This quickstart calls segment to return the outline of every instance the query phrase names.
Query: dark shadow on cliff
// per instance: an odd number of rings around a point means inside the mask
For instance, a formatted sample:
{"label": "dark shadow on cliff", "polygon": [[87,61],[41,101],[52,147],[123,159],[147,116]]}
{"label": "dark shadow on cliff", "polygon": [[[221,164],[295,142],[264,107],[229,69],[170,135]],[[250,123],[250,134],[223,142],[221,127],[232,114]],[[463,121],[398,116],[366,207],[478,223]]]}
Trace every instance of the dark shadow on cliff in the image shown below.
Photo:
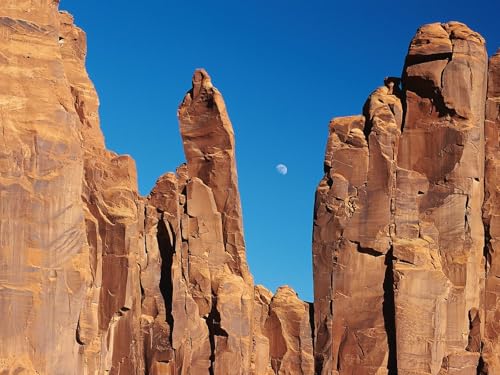
{"label": "dark shadow on cliff", "polygon": [[221,326],[221,319],[219,311],[217,309],[217,300],[216,296],[212,296],[212,308],[209,314],[206,319],[206,323],[209,331],[209,338],[211,350],[209,374],[214,375],[215,371],[214,366],[215,359],[216,341],[216,336],[221,337],[228,338],[228,334]]}
{"label": "dark shadow on cliff", "polygon": [[172,313],[173,286],[172,279],[172,272],[173,256],[175,252],[174,243],[175,245],[175,235],[171,230],[170,234],[164,221],[159,219],[157,229],[157,239],[162,262],[161,267],[160,290],[164,300],[166,312],[166,320],[170,328],[170,342],[172,339],[172,334],[174,321]]}
{"label": "dark shadow on cliff", "polygon": [[389,375],[397,375],[397,344],[396,340],[395,309],[394,288],[393,290],[394,278],[392,248],[387,254],[385,259],[386,271],[383,285],[384,293],[383,312],[384,320],[384,324],[387,335],[389,353],[388,364],[387,366]]}

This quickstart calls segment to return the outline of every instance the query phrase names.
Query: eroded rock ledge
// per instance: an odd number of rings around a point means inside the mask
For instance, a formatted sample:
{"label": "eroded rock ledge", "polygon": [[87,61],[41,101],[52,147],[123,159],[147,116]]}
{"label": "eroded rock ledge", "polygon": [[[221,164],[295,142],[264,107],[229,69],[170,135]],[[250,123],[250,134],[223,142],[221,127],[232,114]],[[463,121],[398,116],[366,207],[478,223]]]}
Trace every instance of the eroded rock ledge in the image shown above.
{"label": "eroded rock ledge", "polygon": [[0,5],[0,301],[0,374],[249,374],[260,375],[283,374],[495,374],[500,371],[499,313],[500,271],[495,253],[498,238],[499,92],[499,55],[492,57],[488,71],[483,39],[460,23],[426,25],[420,29],[411,44],[402,79],[389,79],[368,98],[363,115],[332,120],[325,161],[325,176],[317,191],[314,228],[315,305],[301,301],[290,287],[280,287],[274,295],[262,286],[255,286],[247,264],[237,178],[233,130],[222,97],[205,70],[198,70],[177,114],[187,163],[159,178],[148,198],[139,196],[133,159],[107,151],[99,125],[97,94],[85,70],[86,41],[84,32],[74,25],[72,16],[58,10],[58,0],[27,1],[5,0]]}

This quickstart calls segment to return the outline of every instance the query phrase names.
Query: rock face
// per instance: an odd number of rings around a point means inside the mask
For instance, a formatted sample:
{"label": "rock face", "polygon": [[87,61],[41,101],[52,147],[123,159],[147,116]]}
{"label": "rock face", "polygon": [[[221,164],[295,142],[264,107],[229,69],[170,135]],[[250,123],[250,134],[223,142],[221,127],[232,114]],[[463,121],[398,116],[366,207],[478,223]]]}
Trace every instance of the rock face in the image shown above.
{"label": "rock face", "polygon": [[121,344],[126,340],[132,341],[138,333],[138,311],[135,307],[140,300],[140,285],[131,281],[139,275],[133,254],[139,249],[137,205],[138,198],[134,163],[130,158],[117,156],[105,150],[97,116],[97,97],[84,69],[85,36],[73,23],[72,16],[58,12],[56,2],[46,0],[29,7],[22,2],[6,1],[0,7],[2,97],[1,101],[2,135],[0,199],[1,203],[0,252],[0,309],[5,318],[0,325],[2,340],[0,351],[0,368],[16,373],[102,373],[107,370],[132,369],[138,366],[137,348]]}
{"label": "rock face", "polygon": [[488,78],[488,88],[485,117],[485,152],[486,156],[485,175],[485,198],[483,206],[483,218],[485,229],[486,281],[484,295],[484,317],[483,358],[482,374],[494,374],[500,372],[500,340],[499,336],[500,328],[500,261],[498,253],[500,244],[500,112],[500,49],[490,60]]}
{"label": "rock face", "polygon": [[496,255],[500,233],[499,173],[500,163],[500,54],[493,56],[488,67],[483,38],[458,22],[422,26],[411,43],[402,78],[390,78],[369,96],[362,115],[332,119],[325,159],[325,175],[316,193],[313,248],[315,296],[314,306],[303,301],[287,286],[279,288],[275,295],[262,286],[255,286],[247,264],[236,167],[234,134],[223,99],[205,70],[197,70],[177,113],[187,161],[174,172],[161,176],[148,197],[139,196],[133,159],[107,151],[99,125],[97,94],[85,71],[86,40],[84,32],[74,25],[72,15],[58,11],[57,0],[3,0],[0,6],[0,310],[0,374],[114,374],[239,375],[492,374],[500,373],[500,261]]}
{"label": "rock face", "polygon": [[[146,290],[145,309],[152,311],[145,316],[146,327],[152,327],[153,338],[158,340],[157,346],[170,341],[170,346],[165,353],[168,359],[168,366],[162,356],[152,365],[159,369],[165,368],[176,373],[206,374],[211,373],[249,373],[252,364],[254,288],[246,263],[241,214],[234,154],[234,139],[232,127],[226,112],[224,102],[220,94],[212,85],[208,74],[201,69],[194,73],[192,90],[187,94],[179,109],[179,120],[188,164],[180,167],[176,174],[167,174],[159,180],[147,202],[146,217],[146,249],[148,257],[144,273],[150,287]],[[160,302],[160,309],[156,306],[151,309],[150,304],[157,305],[153,300]],[[147,349],[154,351],[154,345],[149,344]],[[146,339],[145,345],[153,341]],[[154,266],[149,273],[150,263]]]}
{"label": "rock face", "polygon": [[488,79],[488,63],[483,38],[461,23],[446,23],[421,26],[410,45],[402,78],[387,78],[384,86],[372,93],[365,104],[363,116],[332,119],[325,159],[325,175],[317,190],[315,210],[313,252],[315,293],[315,348],[316,370],[320,374],[469,374],[498,372],[498,280],[495,260],[497,192],[499,106],[498,97],[498,54],[491,60]]}
{"label": "rock face", "polygon": [[138,196],[134,160],[106,150],[99,124],[97,95],[85,69],[86,41],[84,32],[75,26],[71,15],[58,11],[57,1],[43,0],[36,2],[6,0],[0,6],[0,116],[2,149],[0,156],[0,311],[4,317],[0,323],[0,374],[275,374],[313,374],[312,334],[308,306],[289,288],[280,289],[274,297],[262,287],[255,287],[247,266],[234,151],[234,135],[222,98],[203,69],[195,72],[192,88],[179,108],[179,120],[187,161],[177,172],[163,175],[147,198]]}
{"label": "rock face", "polygon": [[261,286],[254,286],[246,261],[243,229],[234,153],[234,135],[222,97],[204,70],[197,70],[194,75],[192,88],[185,97],[178,111],[180,128],[187,160],[174,174],[166,174],[160,178],[146,202],[145,219],[146,257],[142,266],[141,281],[143,288],[142,327],[146,357],[146,370],[151,374],[314,374],[311,325],[308,304],[301,302],[291,288],[280,288],[275,296]]}

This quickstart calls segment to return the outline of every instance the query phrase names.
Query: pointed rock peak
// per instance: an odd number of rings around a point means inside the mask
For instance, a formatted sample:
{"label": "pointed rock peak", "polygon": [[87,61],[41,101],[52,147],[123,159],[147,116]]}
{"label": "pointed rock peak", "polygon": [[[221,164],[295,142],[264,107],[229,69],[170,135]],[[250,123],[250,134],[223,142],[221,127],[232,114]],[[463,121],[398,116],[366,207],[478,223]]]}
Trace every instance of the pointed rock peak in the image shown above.
{"label": "pointed rock peak", "polygon": [[210,76],[205,69],[199,68],[200,69],[196,69],[193,75],[192,82],[192,97],[193,99],[197,98],[202,90],[203,89],[208,89],[213,88],[213,87]]}
{"label": "pointed rock peak", "polygon": [[200,68],[195,70],[192,79],[192,87],[185,96],[178,110],[178,115],[182,118],[183,113],[191,107],[190,112],[190,116],[193,109],[197,112],[208,110],[210,112],[218,112],[225,118],[227,117],[225,105],[221,94],[213,85],[210,76],[205,69]]}
{"label": "pointed rock peak", "polygon": [[60,20],[61,23],[66,23],[71,25],[74,24],[74,16],[68,12],[64,10],[63,10],[59,12]]}

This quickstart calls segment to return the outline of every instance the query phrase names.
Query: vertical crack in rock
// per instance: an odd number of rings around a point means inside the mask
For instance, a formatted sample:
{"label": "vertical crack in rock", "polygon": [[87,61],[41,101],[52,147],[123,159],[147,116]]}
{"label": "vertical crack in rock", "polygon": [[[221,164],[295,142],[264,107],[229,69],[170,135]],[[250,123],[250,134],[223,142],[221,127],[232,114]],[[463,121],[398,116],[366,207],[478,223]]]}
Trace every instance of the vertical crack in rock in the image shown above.
{"label": "vertical crack in rock", "polygon": [[383,285],[384,293],[383,307],[384,323],[387,336],[388,350],[388,361],[387,365],[388,375],[398,375],[397,364],[397,349],[395,315],[394,286],[394,279],[393,262],[394,260],[392,248],[386,255],[385,258],[386,271]]}
{"label": "vertical crack in rock", "polygon": [[208,328],[211,352],[210,357],[210,364],[209,371],[210,375],[214,375],[215,364],[216,356],[216,352],[217,348],[216,343],[220,345],[222,340],[227,340],[228,334],[221,326],[221,319],[220,314],[217,309],[217,301],[215,295],[212,301],[212,308],[210,312],[206,319],[206,323]]}
{"label": "vertical crack in rock", "polygon": [[167,229],[168,222],[166,223],[162,216],[158,223],[157,235],[159,250],[161,258],[161,269],[160,288],[166,307],[166,321],[170,328],[170,343],[172,339],[171,335],[174,328],[174,321],[172,313],[173,291],[172,272],[173,258],[175,251],[175,243],[176,241],[174,233],[172,233],[171,228]]}
{"label": "vertical crack in rock", "polygon": [[480,310],[474,308],[469,311],[469,325],[468,344],[465,351],[480,353],[482,348],[481,339],[481,325]]}

